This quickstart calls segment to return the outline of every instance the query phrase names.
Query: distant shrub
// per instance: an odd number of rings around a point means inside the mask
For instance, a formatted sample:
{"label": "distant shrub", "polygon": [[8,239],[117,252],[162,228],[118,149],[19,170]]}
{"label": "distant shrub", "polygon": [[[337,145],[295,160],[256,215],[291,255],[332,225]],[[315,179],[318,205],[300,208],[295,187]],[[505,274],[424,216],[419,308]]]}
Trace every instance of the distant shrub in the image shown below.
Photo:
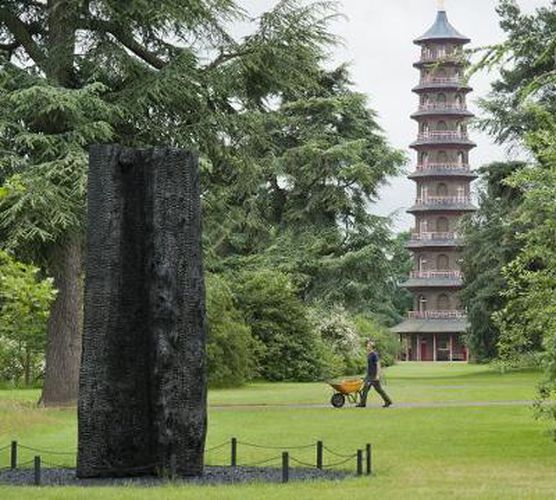
{"label": "distant shrub", "polygon": [[268,381],[311,381],[320,379],[327,373],[327,357],[329,356],[309,320],[307,308],[299,298],[289,276],[284,273],[266,269],[241,273],[235,279],[234,291],[238,299],[239,306],[254,336],[265,347],[259,352],[258,361],[261,376]]}
{"label": "distant shrub", "polygon": [[227,387],[240,385],[254,378],[257,374],[257,357],[262,345],[253,338],[250,328],[244,320],[234,301],[228,282],[221,276],[207,273],[206,280],[207,320],[208,326],[207,351],[208,379],[211,386]]}
{"label": "distant shrub", "polygon": [[330,352],[324,358],[327,364],[327,371],[334,376],[345,375],[352,375],[360,373],[364,370],[365,362],[364,349],[357,327],[349,313],[341,306],[330,307],[320,306],[311,310],[311,320],[324,345],[325,350]]}
{"label": "distant shrub", "polygon": [[380,356],[382,366],[389,366],[394,364],[400,350],[400,346],[397,337],[386,327],[381,325],[371,317],[363,315],[357,315],[354,320],[360,339],[362,346],[364,346],[367,339],[372,339],[376,345],[376,349]]}

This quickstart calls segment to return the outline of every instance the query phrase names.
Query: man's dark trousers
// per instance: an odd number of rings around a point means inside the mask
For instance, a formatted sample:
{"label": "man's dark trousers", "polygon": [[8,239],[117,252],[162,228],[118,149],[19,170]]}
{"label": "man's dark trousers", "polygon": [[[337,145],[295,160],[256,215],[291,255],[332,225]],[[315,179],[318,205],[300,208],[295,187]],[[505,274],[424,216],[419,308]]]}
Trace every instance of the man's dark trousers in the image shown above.
{"label": "man's dark trousers", "polygon": [[360,393],[361,399],[359,404],[363,406],[366,405],[367,397],[372,386],[376,391],[382,398],[384,401],[384,403],[389,405],[393,403],[382,387],[380,381],[372,379],[368,377],[365,379],[365,383],[363,388]]}

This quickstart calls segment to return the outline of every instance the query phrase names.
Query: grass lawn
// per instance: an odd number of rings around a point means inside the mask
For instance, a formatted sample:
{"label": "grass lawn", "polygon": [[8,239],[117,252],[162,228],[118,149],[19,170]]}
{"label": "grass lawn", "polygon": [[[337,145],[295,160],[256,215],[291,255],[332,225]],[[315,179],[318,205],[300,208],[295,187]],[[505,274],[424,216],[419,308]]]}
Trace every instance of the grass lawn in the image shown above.
{"label": "grass lawn", "polygon": [[[275,384],[257,383],[244,388],[210,391],[208,448],[236,436],[241,441],[287,446],[309,443],[321,438],[331,448],[347,454],[371,441],[374,448],[374,476],[337,482],[278,485],[257,484],[221,487],[167,486],[156,488],[17,488],[0,486],[1,499],[145,498],[272,499],[276,498],[361,499],[376,496],[386,498],[556,498],[556,444],[546,434],[546,424],[535,421],[529,407],[512,405],[487,406],[371,408],[366,409],[300,408],[273,405],[304,403],[327,403],[331,391],[323,384]],[[467,402],[525,400],[532,399],[539,374],[532,372],[498,374],[485,366],[406,363],[387,369],[387,389],[396,402],[437,403],[442,401]],[[76,418],[74,409],[48,410],[33,408],[38,391],[0,391],[0,448],[14,438],[27,445],[60,450],[73,450],[76,446]],[[273,456],[279,453],[249,448],[239,445],[239,460],[246,462]],[[226,462],[229,451],[225,448],[208,454],[208,463]],[[314,450],[291,451],[293,456],[304,461],[314,461]],[[7,464],[7,450],[0,453],[0,467]],[[21,460],[28,460],[34,453],[21,451]],[[271,404],[268,408],[241,406],[250,404]],[[59,462],[64,459],[44,456],[44,460]],[[344,466],[354,471],[355,463]]]}

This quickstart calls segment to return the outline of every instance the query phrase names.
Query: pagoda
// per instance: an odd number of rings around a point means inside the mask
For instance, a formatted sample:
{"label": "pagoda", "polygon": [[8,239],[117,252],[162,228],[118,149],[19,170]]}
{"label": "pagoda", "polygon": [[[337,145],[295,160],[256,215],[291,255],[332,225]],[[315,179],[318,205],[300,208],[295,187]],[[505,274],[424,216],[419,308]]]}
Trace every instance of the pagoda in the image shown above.
{"label": "pagoda", "polygon": [[417,156],[416,169],[407,177],[416,183],[416,197],[414,205],[407,211],[415,216],[415,226],[407,246],[414,256],[414,268],[404,286],[413,293],[414,306],[407,319],[392,330],[399,335],[402,346],[401,359],[411,361],[466,361],[469,355],[462,339],[467,327],[466,316],[458,296],[462,283],[460,265],[463,242],[457,231],[461,216],[475,210],[470,193],[470,184],[477,176],[470,170],[469,153],[476,145],[468,138],[467,123],[474,115],[467,110],[466,97],[472,91],[463,76],[467,62],[462,47],[471,41],[449,23],[445,9],[441,8],[434,24],[425,34],[414,41],[421,49],[421,58],[413,65],[420,71],[420,82],[413,90],[419,97],[419,109],[410,117],[418,123],[418,137],[411,145]]}

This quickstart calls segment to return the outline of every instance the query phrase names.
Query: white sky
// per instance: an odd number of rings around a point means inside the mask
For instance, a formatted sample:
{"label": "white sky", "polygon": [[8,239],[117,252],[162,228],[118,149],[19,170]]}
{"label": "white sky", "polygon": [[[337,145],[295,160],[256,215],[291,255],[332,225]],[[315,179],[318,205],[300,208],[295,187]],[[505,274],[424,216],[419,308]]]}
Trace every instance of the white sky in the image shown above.
{"label": "white sky", "polygon": [[[369,96],[369,104],[379,114],[379,122],[392,145],[406,151],[411,161],[406,168],[411,171],[415,155],[407,146],[415,137],[418,125],[408,117],[416,109],[417,97],[410,89],[418,82],[418,71],[411,66],[419,58],[419,48],[411,42],[426,31],[435,21],[438,0],[340,0],[341,12],[348,18],[334,23],[333,29],[344,41],[343,45],[335,48],[332,57],[332,64],[350,63],[352,76],[357,90]],[[460,32],[473,40],[468,47],[479,47],[504,41],[504,34],[498,24],[498,17],[495,11],[497,0],[444,0],[450,22]],[[386,215],[395,214],[395,229],[400,230],[409,229],[413,224],[413,217],[405,213],[415,197],[415,184],[403,177],[391,179],[388,186],[382,189],[381,198],[371,210],[375,213]],[[506,150],[493,144],[491,138],[476,131],[472,131],[472,138],[479,145],[471,154],[472,167],[478,167],[486,163],[507,158]],[[470,96],[469,105],[473,112],[481,114],[474,102],[488,93],[490,83],[496,75],[483,73],[474,76],[471,81],[474,91]],[[251,14],[256,15],[270,8],[277,0],[241,0],[240,4]],[[549,5],[551,0],[516,0],[524,12],[531,12],[536,8]]]}

